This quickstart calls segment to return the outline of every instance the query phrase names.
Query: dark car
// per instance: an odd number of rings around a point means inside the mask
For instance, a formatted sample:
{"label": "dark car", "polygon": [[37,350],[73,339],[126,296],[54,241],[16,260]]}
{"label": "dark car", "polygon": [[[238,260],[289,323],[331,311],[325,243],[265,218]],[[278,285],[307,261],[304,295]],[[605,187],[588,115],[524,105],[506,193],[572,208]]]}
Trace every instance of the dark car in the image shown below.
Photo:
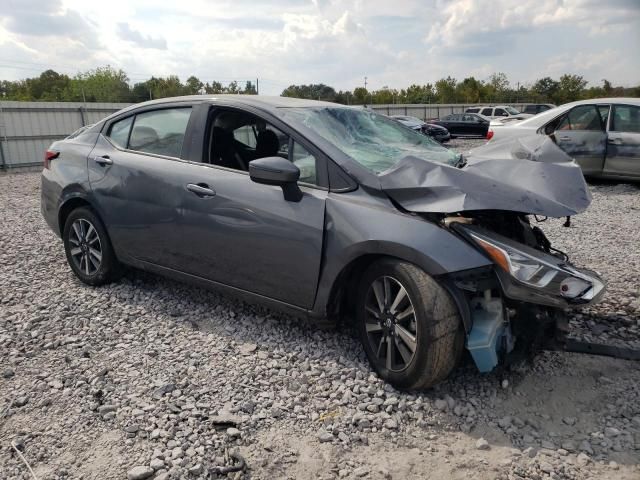
{"label": "dark car", "polygon": [[524,107],[524,108],[522,113],[535,115],[542,112],[555,108],[556,108],[556,105],[552,104],[529,104]]}
{"label": "dark car", "polygon": [[[466,346],[481,371],[490,371],[514,346],[514,335],[539,328],[546,331],[564,307],[597,302],[605,287],[596,274],[573,266],[552,248],[539,228],[530,224],[528,214],[563,216],[585,210],[591,198],[579,168],[570,162],[461,162],[461,156],[375,112],[335,104],[280,97],[218,95],[164,99],[131,106],[103,120],[72,138],[55,142],[47,152],[42,177],[42,214],[53,231],[61,236],[70,268],[85,284],[98,285],[117,280],[127,265],[213,289],[218,289],[311,319],[354,321],[368,359],[381,377],[401,388],[423,388],[442,380],[452,371]],[[535,181],[546,177],[544,189]]]}
{"label": "dark car", "polygon": [[432,123],[445,127],[449,132],[452,137],[466,136],[467,137],[486,137],[488,130],[489,130],[490,120],[482,115],[474,113],[458,113],[456,114],[451,114],[431,122]]}
{"label": "dark car", "polygon": [[449,141],[451,137],[449,132],[445,127],[431,123],[427,123],[415,117],[407,116],[395,115],[390,117],[402,124],[414,130],[419,131],[424,134],[433,138],[441,143]]}

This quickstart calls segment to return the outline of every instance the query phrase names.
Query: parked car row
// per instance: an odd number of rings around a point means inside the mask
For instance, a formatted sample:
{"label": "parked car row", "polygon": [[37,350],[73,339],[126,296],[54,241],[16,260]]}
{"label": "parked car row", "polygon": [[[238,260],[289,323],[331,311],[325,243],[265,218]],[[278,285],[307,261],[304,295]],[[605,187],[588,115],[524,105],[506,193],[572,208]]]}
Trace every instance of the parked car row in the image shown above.
{"label": "parked car row", "polygon": [[486,137],[490,124],[491,120],[478,113],[455,113],[443,117],[439,119],[431,121],[431,123],[445,127],[449,132],[452,137]]}
{"label": "parked car row", "polygon": [[445,127],[432,123],[427,123],[416,117],[408,116],[395,115],[390,117],[408,127],[429,136],[442,143],[450,140],[451,136],[449,131]]}
{"label": "parked car row", "polygon": [[501,105],[500,106],[490,107],[470,107],[465,110],[465,113],[471,113],[480,114],[489,119],[499,119],[512,118],[522,120],[531,117],[533,114],[520,112],[511,106]]}

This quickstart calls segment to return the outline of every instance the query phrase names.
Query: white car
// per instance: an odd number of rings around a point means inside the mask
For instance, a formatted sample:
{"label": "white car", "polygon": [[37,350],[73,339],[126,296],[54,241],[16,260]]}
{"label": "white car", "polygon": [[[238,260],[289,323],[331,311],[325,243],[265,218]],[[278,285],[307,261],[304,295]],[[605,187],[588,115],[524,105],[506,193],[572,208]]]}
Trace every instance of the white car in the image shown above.
{"label": "white car", "polygon": [[506,119],[517,119],[521,120],[532,117],[534,115],[522,113],[510,106],[504,105],[497,105],[499,106],[470,107],[465,110],[465,113],[478,113],[488,118],[493,119],[505,120]]}
{"label": "white car", "polygon": [[497,128],[491,124],[487,135],[490,144],[539,135],[547,135],[566,153],[580,165],[585,176],[594,176],[630,180],[640,180],[640,98],[602,98],[572,102],[541,113],[528,119],[510,124],[505,124]]}

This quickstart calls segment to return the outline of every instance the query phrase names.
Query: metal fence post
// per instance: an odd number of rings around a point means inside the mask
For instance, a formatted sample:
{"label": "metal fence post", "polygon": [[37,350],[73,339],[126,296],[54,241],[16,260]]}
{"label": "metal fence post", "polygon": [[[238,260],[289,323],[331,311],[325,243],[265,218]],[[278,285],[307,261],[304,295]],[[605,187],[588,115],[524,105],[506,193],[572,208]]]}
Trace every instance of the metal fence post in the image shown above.
{"label": "metal fence post", "polygon": [[0,103],[0,127],[3,131],[2,139],[0,139],[0,170],[7,170],[7,162],[5,158],[4,143],[7,142],[5,120],[3,109]]}
{"label": "metal fence post", "polygon": [[81,127],[83,127],[87,124],[86,123],[84,112],[84,107],[82,106],[81,105],[78,109],[80,115],[81,123]]}

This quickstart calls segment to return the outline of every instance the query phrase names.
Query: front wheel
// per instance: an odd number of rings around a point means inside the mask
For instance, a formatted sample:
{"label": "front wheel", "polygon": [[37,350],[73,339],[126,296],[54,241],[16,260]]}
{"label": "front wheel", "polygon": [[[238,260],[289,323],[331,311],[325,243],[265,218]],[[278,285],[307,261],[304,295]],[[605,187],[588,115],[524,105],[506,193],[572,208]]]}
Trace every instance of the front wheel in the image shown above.
{"label": "front wheel", "polygon": [[425,389],[446,378],[457,364],[461,354],[464,340],[459,313],[453,300],[446,290],[422,270],[411,264],[393,259],[385,259],[372,264],[364,273],[358,290],[357,311],[359,334],[369,361],[381,377],[398,388],[407,389]]}
{"label": "front wheel", "polygon": [[73,271],[80,280],[87,284],[95,286],[112,282],[120,277],[122,269],[115,255],[107,232],[100,219],[93,210],[87,207],[81,207],[72,211],[66,219],[63,231],[63,238],[65,251],[68,263]]}

